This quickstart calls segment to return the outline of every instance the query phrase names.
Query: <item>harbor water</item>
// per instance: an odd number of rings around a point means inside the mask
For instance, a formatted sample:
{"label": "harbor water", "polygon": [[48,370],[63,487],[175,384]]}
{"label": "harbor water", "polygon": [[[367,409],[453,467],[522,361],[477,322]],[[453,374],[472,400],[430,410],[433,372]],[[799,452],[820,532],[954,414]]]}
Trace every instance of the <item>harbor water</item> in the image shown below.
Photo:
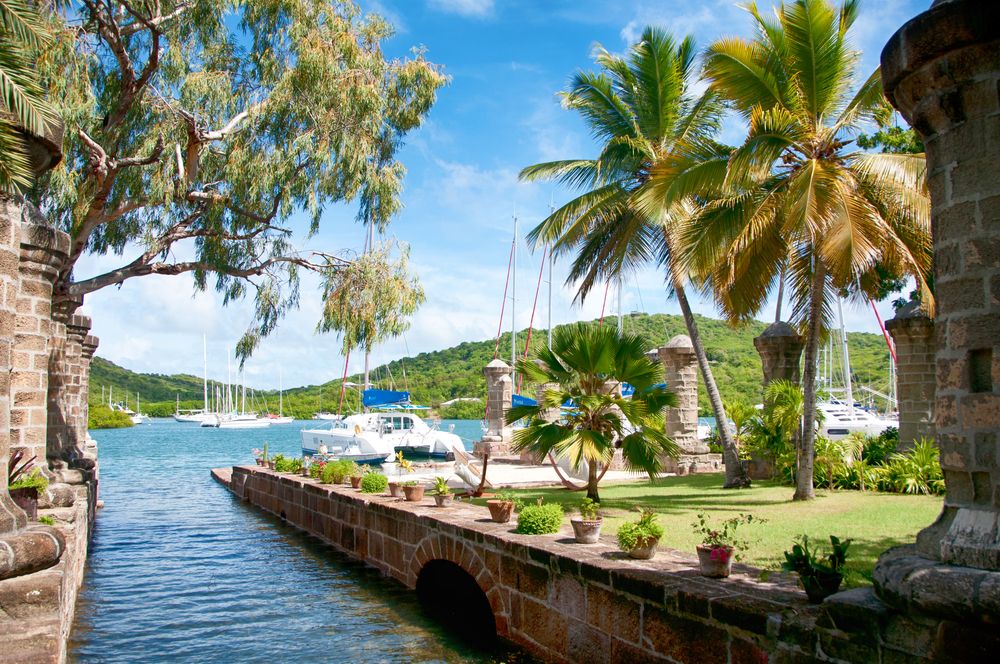
{"label": "harbor water", "polygon": [[[69,663],[238,662],[430,662],[507,663],[535,661],[526,654],[502,644],[487,648],[463,639],[425,617],[414,592],[257,508],[242,503],[210,478],[210,468],[254,463],[251,449],[268,445],[269,455],[301,456],[300,430],[321,423],[306,421],[254,430],[220,430],[156,419],[152,424],[125,429],[90,432],[98,442],[100,459],[100,497],[105,506],[98,513],[69,646]],[[469,442],[482,435],[477,421],[455,421],[455,433]]]}

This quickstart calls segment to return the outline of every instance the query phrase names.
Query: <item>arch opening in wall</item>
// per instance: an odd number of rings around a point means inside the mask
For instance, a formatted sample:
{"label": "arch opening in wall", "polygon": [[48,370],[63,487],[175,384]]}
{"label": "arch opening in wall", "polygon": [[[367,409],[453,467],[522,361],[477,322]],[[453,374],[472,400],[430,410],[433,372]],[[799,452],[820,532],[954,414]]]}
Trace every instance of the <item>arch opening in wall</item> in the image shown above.
{"label": "arch opening in wall", "polygon": [[442,625],[442,627],[460,639],[479,646],[488,646],[494,643],[497,635],[495,618],[486,595],[472,576],[459,565],[445,560],[431,560],[424,565],[418,575],[416,585],[417,597],[427,615]]}

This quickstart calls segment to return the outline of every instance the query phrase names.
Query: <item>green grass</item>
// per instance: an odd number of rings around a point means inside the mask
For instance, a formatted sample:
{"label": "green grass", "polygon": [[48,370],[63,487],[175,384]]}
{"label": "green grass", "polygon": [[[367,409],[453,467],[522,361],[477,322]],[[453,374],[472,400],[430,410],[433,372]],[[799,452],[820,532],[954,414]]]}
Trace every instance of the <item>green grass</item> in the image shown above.
{"label": "green grass", "polygon": [[[654,507],[665,530],[661,545],[693,553],[701,538],[692,531],[697,513],[707,513],[715,521],[745,512],[767,520],[765,524],[742,527],[737,533],[752,541],[745,562],[766,569],[780,569],[784,550],[789,550],[798,534],[807,534],[812,542],[825,544],[824,552],[829,552],[829,535],[853,539],[848,558],[849,568],[847,583],[851,586],[870,584],[871,572],[878,555],[890,547],[913,542],[918,531],[930,524],[940,512],[944,498],[938,497],[851,491],[832,491],[817,489],[815,502],[791,502],[793,488],[773,481],[757,481],[750,490],[721,490],[722,478],[720,474],[664,478],[654,483],[646,481],[601,485],[601,513],[606,519],[601,533],[613,536],[620,524],[637,516],[635,506]],[[568,516],[576,517],[584,493],[557,489],[528,489],[515,491],[527,505],[539,499],[562,504]]]}

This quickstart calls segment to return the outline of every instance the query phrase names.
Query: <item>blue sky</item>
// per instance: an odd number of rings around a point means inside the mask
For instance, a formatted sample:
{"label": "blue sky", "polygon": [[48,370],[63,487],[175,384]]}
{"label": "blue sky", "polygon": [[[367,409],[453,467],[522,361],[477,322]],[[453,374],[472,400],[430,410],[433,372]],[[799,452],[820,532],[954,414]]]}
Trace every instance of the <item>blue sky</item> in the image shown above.
{"label": "blue sky", "polygon": [[[555,96],[576,69],[593,69],[591,50],[595,41],[611,51],[624,52],[647,23],[660,24],[679,37],[691,32],[702,46],[723,35],[750,36],[748,15],[730,0],[597,2],[589,0],[373,0],[360,3],[364,10],[381,13],[395,25],[396,35],[384,46],[387,57],[406,57],[413,46],[425,47],[427,60],[443,65],[452,82],[442,90],[425,126],[410,134],[400,157],[408,171],[403,198],[405,208],[388,232],[411,245],[411,264],[419,274],[428,297],[404,338],[390,341],[372,354],[373,364],[496,336],[516,211],[523,234],[547,216],[551,200],[558,206],[571,198],[573,193],[548,184],[519,184],[516,173],[526,165],[557,159],[597,156],[597,147],[578,118],[560,107]],[[94,318],[93,333],[102,338],[98,355],[138,372],[201,374],[201,334],[208,336],[210,377],[225,378],[226,358],[251,319],[251,302],[223,307],[215,293],[193,294],[190,277],[143,277],[87,296],[83,311]],[[303,283],[301,309],[288,317],[248,363],[247,384],[276,389],[281,369],[285,387],[319,383],[340,377],[345,367],[333,335],[313,335],[321,307],[314,279]],[[863,76],[877,67],[880,50],[896,28],[931,5],[930,1],[868,0],[854,31],[855,44],[863,51]],[[320,233],[302,246],[332,251],[363,246],[365,230],[354,222],[355,207],[347,204],[326,210]],[[675,301],[667,301],[661,275],[651,269],[624,287],[624,311],[680,313]],[[552,321],[557,324],[600,316],[605,289],[596,289],[582,307],[571,305],[574,290],[564,285],[567,260],[555,265]],[[529,254],[521,243],[517,277],[517,328],[528,326],[542,256]],[[878,332],[877,322],[869,309],[846,312],[848,330]],[[121,259],[89,258],[77,265],[78,279],[121,264]],[[534,326],[548,325],[547,287],[543,284]],[[743,138],[740,123],[727,123],[722,139],[734,144]],[[712,302],[695,302],[694,312],[716,318]],[[351,355],[350,373],[363,370],[362,357]],[[893,316],[888,302],[878,305],[883,319]],[[617,309],[612,290],[606,309]],[[760,318],[773,320],[773,304]],[[510,330],[509,303],[503,327]]]}

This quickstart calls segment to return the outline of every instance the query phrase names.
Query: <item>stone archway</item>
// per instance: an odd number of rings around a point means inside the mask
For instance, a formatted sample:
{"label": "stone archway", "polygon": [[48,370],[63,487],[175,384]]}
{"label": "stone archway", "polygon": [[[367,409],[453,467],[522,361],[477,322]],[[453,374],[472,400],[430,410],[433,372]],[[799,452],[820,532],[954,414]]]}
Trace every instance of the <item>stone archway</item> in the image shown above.
{"label": "stone archway", "polygon": [[480,646],[494,642],[498,633],[495,616],[486,594],[470,574],[454,562],[438,559],[427,562],[421,569],[417,577],[416,588],[417,597],[426,612],[446,629],[462,639]]}

